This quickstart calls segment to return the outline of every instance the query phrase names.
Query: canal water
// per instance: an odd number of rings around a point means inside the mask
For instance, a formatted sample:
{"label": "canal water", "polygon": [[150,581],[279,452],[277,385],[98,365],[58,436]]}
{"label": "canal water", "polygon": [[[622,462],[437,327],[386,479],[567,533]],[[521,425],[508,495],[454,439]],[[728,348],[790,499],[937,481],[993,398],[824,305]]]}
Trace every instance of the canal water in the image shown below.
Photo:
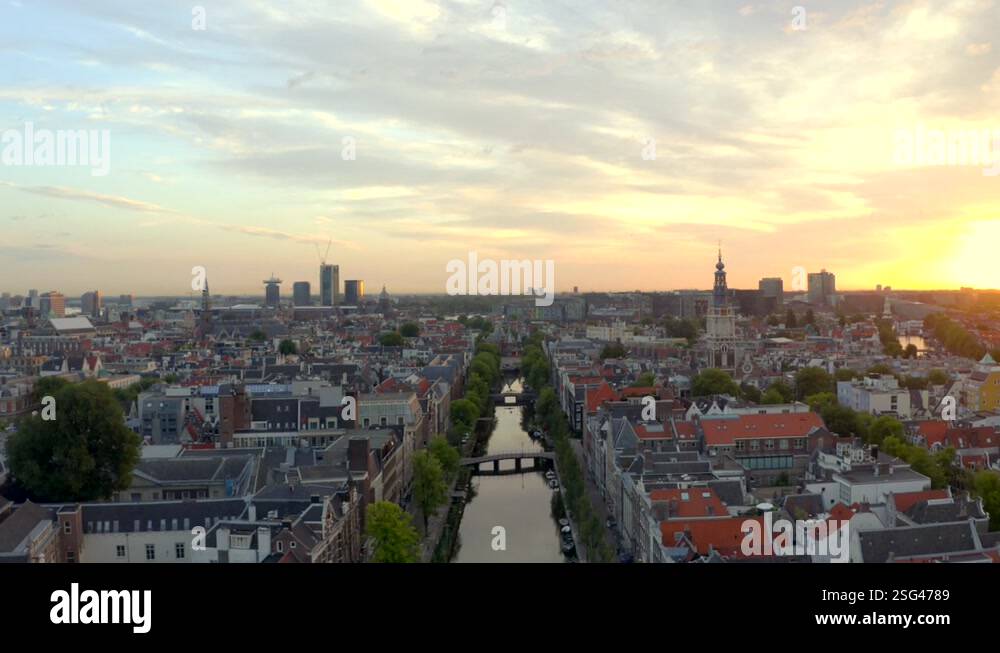
{"label": "canal water", "polygon": [[[465,507],[459,530],[459,538],[452,562],[565,562],[561,551],[558,526],[551,514],[551,502],[554,490],[550,489],[542,471],[527,471],[521,474],[493,476],[475,475],[471,479],[472,497]],[[544,448],[531,438],[521,425],[523,409],[519,406],[499,407],[495,409],[496,423],[488,441],[486,455],[510,451],[540,451]],[[506,550],[493,550],[494,530],[498,525],[505,530]],[[503,392],[521,392],[521,381],[517,379],[506,382]],[[513,469],[514,461],[503,461],[500,469]]]}

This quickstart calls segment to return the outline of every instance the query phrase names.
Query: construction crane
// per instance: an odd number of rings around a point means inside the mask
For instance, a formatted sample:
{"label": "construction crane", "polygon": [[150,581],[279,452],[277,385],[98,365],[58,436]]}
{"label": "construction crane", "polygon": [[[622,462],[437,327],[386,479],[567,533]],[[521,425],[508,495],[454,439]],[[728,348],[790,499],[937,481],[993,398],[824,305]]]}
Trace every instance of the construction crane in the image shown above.
{"label": "construction crane", "polygon": [[318,243],[314,243],[321,265],[325,265],[326,263],[327,256],[329,252],[330,247],[332,243],[332,238],[329,240],[324,254],[320,255]]}

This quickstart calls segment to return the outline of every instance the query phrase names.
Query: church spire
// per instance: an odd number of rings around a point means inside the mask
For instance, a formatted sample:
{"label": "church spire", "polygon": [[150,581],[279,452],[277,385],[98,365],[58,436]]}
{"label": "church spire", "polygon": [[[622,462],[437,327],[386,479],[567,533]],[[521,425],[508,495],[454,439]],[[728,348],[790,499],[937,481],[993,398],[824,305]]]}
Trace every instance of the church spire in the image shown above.
{"label": "church spire", "polygon": [[718,261],[716,265],[715,280],[713,291],[713,306],[720,308],[727,306],[728,295],[728,291],[726,278],[725,265],[722,260],[720,246],[718,254]]}

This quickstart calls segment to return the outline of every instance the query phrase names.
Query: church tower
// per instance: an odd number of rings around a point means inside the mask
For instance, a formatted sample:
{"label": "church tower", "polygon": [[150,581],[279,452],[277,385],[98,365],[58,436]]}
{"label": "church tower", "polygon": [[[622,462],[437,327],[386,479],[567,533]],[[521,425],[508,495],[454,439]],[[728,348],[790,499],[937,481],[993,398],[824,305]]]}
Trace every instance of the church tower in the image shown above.
{"label": "church tower", "polygon": [[737,364],[736,337],[736,316],[729,302],[725,268],[719,249],[711,304],[706,315],[706,336],[708,367],[734,372]]}

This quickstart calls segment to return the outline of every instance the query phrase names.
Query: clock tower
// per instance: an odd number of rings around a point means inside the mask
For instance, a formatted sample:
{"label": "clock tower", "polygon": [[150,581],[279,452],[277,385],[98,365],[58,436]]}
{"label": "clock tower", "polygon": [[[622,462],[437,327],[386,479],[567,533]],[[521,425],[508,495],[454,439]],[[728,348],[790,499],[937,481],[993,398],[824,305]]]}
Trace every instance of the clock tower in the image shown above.
{"label": "clock tower", "polygon": [[725,269],[720,250],[717,263],[711,304],[706,315],[707,366],[731,372],[735,371],[737,363],[736,316],[729,303]]}

